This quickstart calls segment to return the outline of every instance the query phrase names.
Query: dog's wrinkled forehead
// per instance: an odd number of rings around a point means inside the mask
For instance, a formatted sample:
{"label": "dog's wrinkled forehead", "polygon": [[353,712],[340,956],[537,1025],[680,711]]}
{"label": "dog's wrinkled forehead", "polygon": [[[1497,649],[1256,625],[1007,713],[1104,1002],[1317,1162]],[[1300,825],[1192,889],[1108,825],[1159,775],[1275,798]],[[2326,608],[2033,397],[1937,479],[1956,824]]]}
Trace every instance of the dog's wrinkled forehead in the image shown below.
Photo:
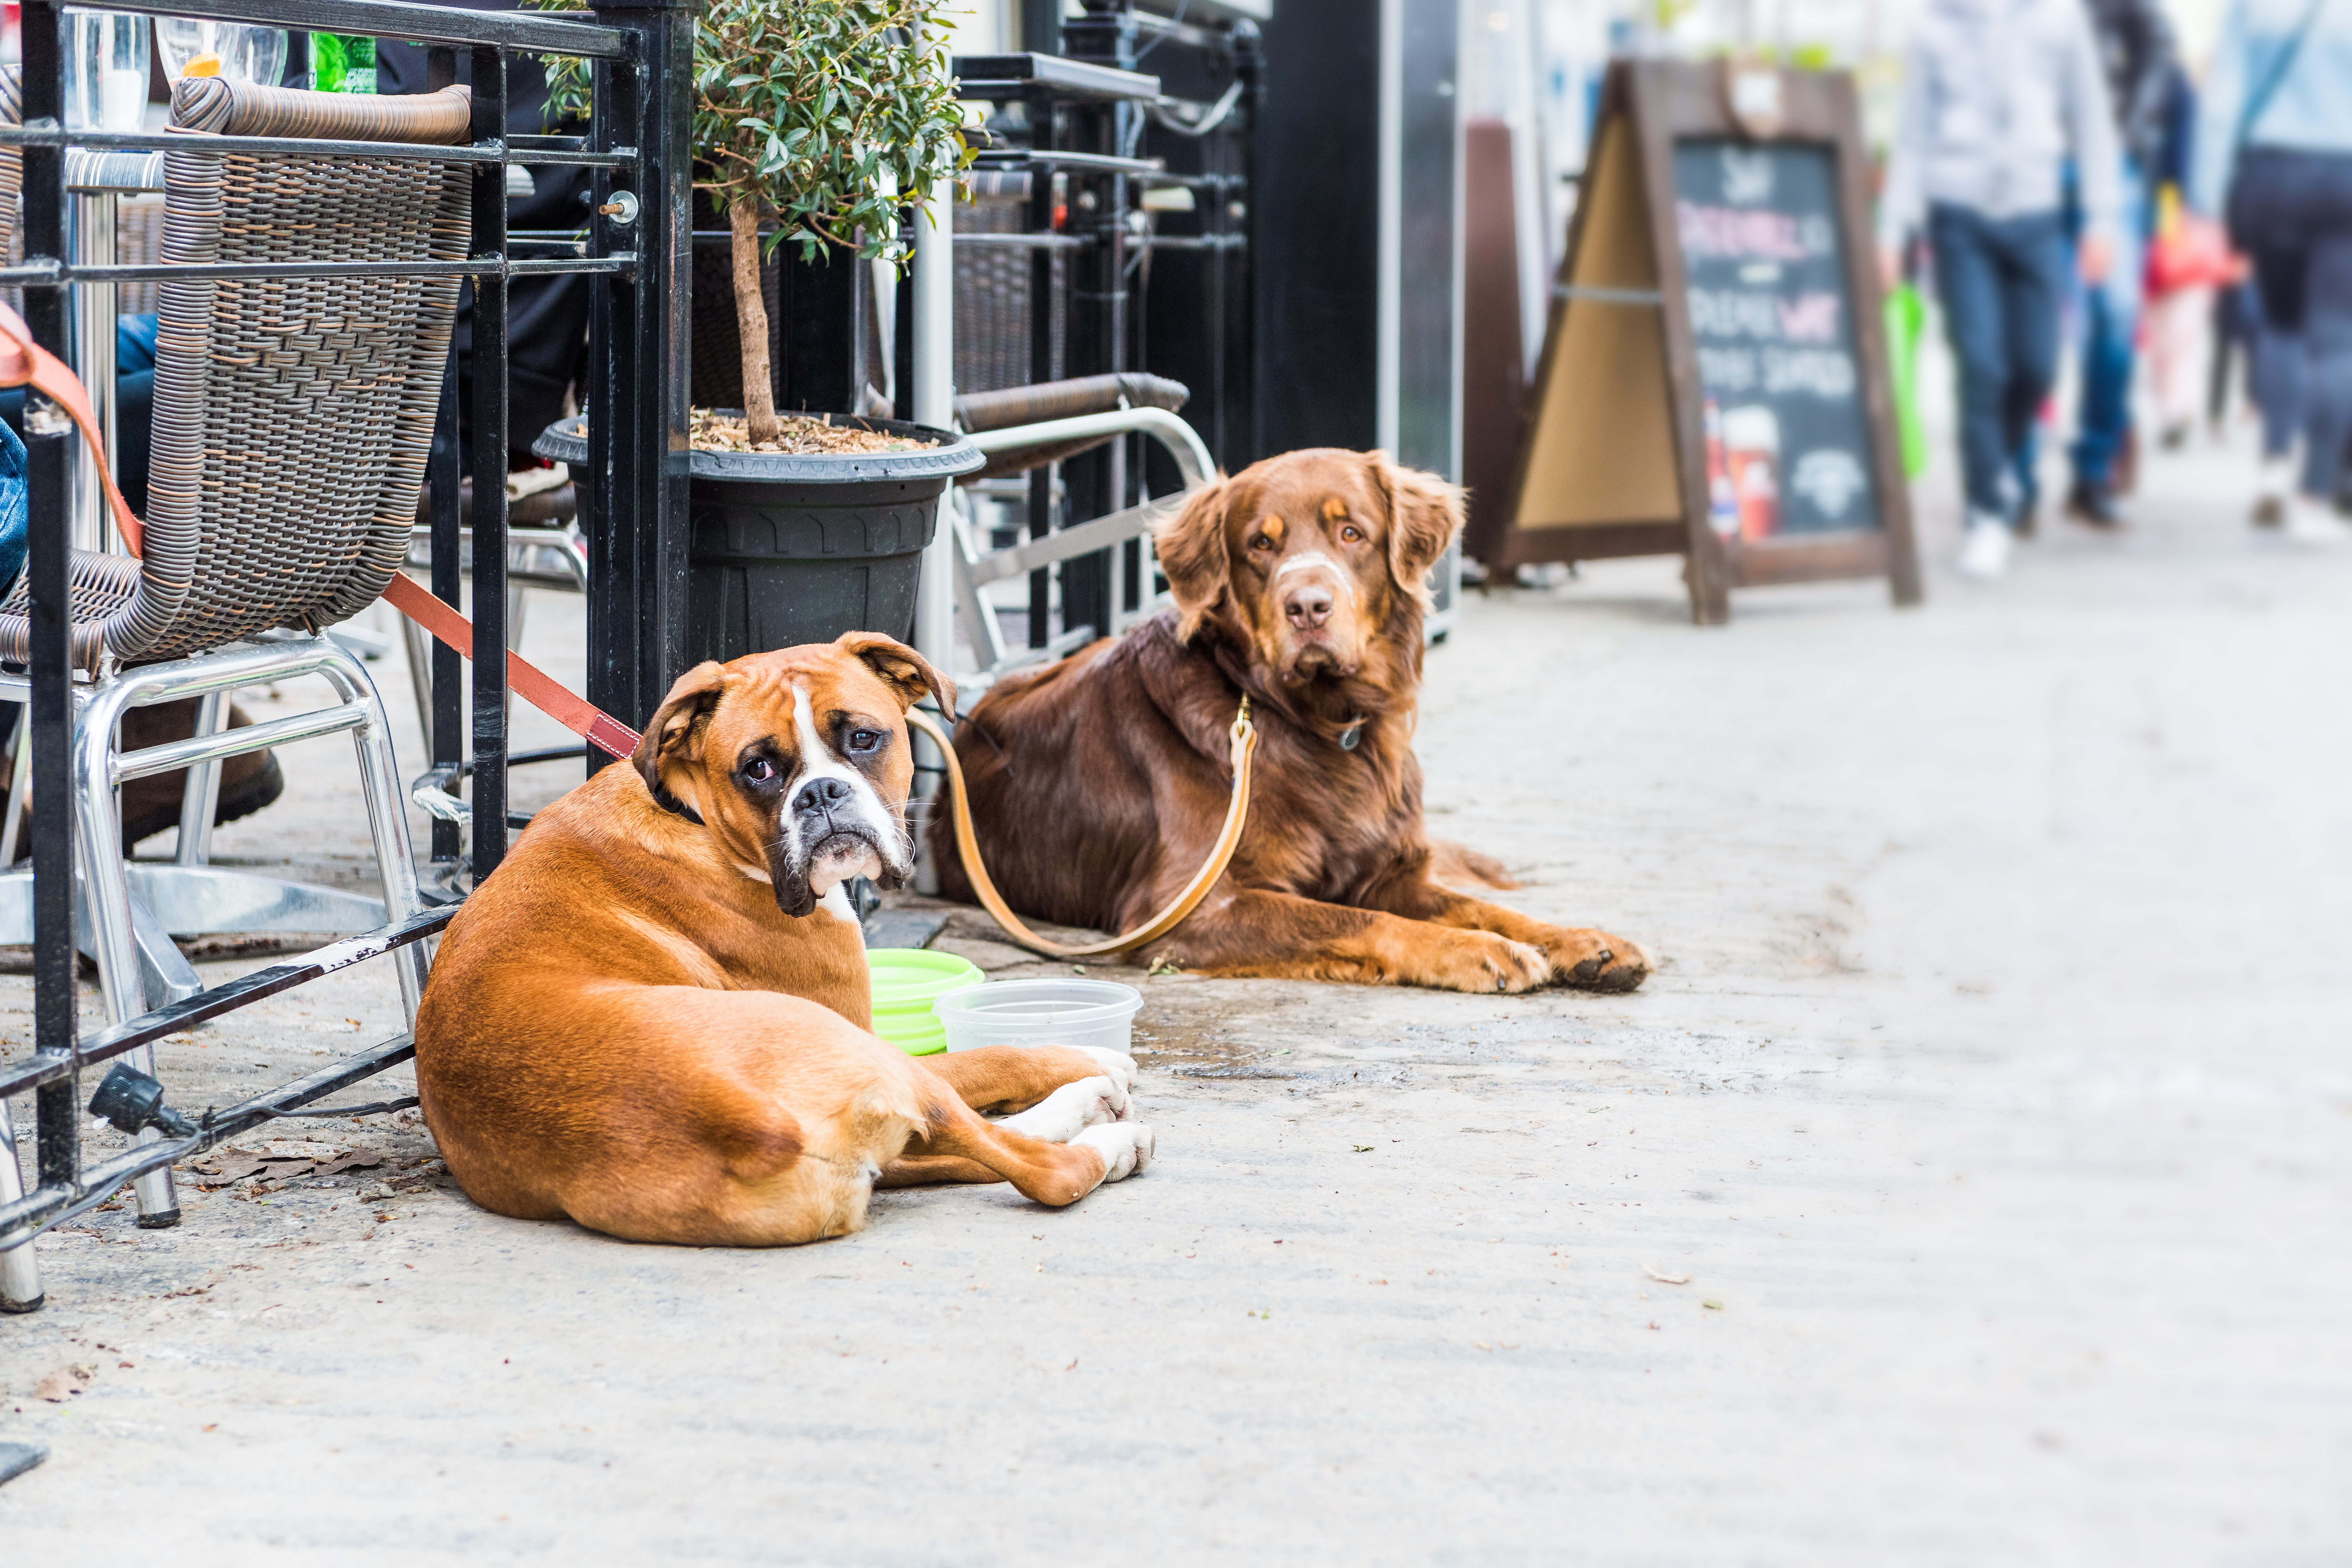
{"label": "dog's wrinkled forehead", "polygon": [[[807,763],[841,751],[845,742],[839,732],[852,718],[888,722],[898,708],[888,688],[860,660],[823,650],[796,648],[733,666],[724,699],[711,717],[706,742],[715,752],[708,760],[723,768],[741,748],[758,742],[774,758]],[[819,757],[803,757],[814,741]]]}

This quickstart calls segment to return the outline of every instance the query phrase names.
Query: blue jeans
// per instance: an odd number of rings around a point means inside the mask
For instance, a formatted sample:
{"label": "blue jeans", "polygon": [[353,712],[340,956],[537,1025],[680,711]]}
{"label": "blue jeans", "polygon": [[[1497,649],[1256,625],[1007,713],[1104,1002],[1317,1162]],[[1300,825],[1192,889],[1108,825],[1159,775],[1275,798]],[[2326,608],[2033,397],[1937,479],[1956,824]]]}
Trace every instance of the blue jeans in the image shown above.
{"label": "blue jeans", "polygon": [[2084,332],[2076,438],[2071,453],[2077,482],[2102,488],[2111,483],[2114,466],[2128,438],[2132,422],[2130,398],[2136,363],[2136,338],[2143,304],[2143,278],[2149,216],[2142,177],[2136,163],[2126,157],[2121,172],[2122,223],[2109,271],[2100,283],[2084,289]]}
{"label": "blue jeans", "polygon": [[[152,442],[152,407],[158,326],[156,315],[120,315],[116,340],[117,400],[116,463],[118,486],[132,513],[143,517],[146,510]],[[0,421],[15,432],[22,433],[24,389],[0,389]]]}
{"label": "blue jeans", "polygon": [[2299,367],[2305,447],[2301,488],[2307,496],[2333,500],[2344,481],[2347,440],[2352,440],[2352,154],[2285,150],[2259,146],[2246,149],[2240,158],[2230,199],[2231,234],[2252,258],[2266,330],[2263,351],[2280,362],[2272,372],[2274,386],[2289,385]]}
{"label": "blue jeans", "polygon": [[2012,521],[2032,488],[2030,436],[2056,373],[2060,309],[2067,274],[2067,248],[2062,216],[2056,211],[1997,221],[1968,208],[1938,205],[1929,210],[1928,231],[1946,329],[1958,366],[1964,489],[1969,511]]}

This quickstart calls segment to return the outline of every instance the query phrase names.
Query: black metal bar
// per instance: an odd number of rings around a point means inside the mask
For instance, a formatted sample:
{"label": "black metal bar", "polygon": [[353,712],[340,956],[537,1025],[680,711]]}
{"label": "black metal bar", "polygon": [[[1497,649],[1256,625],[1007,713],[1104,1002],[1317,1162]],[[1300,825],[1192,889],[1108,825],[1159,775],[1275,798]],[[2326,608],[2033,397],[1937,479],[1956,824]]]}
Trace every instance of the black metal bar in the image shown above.
{"label": "black metal bar", "polygon": [[37,1059],[0,1074],[0,1095],[11,1095],[69,1077],[80,1068],[95,1065],[202,1023],[438,933],[454,918],[458,905],[450,904],[425,910],[387,927],[336,942],[288,963],[269,966],[96,1033],[56,1060]]}
{"label": "black metal bar", "polygon": [[[72,437],[61,430],[39,434],[31,428],[35,400],[27,399],[28,548],[26,569],[30,602],[30,691],[22,720],[30,725],[35,941],[35,1046],[37,1063],[69,1062],[78,1034],[75,939],[72,911],[74,841],[70,759],[69,556],[70,536],[68,481]],[[23,110],[30,119],[62,115],[62,12],[47,0],[26,0],[21,10]],[[62,148],[26,149],[23,156],[24,240],[27,257],[57,258],[63,257]],[[79,1113],[75,1082],[69,1075],[39,1089],[36,1101],[37,1180],[44,1185],[73,1179],[79,1170]],[[37,342],[55,353],[64,353],[66,298],[60,290],[36,290],[26,293],[24,311]]]}
{"label": "black metal bar", "polygon": [[[1107,153],[1014,149],[1004,153],[984,152],[977,155],[974,167],[985,169],[1017,168],[1025,165],[1065,167],[1089,173],[1118,174],[1156,177],[1164,173],[1164,161],[1158,159],[1136,159]],[[1128,106],[1118,106],[1118,112],[1128,112]]]}
{"label": "black metal bar", "polygon": [[[580,519],[592,560],[586,594],[588,699],[606,711],[631,718],[637,700],[638,618],[634,592],[635,552],[620,519],[635,515],[640,448],[635,437],[642,420],[634,380],[622,372],[635,334],[635,288],[622,279],[610,279],[591,285],[588,371],[583,384],[589,455],[586,471],[574,476]],[[617,121],[632,135],[643,121],[644,70],[636,62],[617,65],[591,63],[592,140],[608,142]],[[589,205],[599,213],[622,185],[608,170],[591,171]],[[595,257],[612,248],[612,224],[592,218],[586,251]],[[603,763],[593,752],[585,766],[592,774]]]}
{"label": "black metal bar", "polygon": [[341,1060],[318,1072],[206,1117],[202,1131],[187,1137],[140,1144],[68,1182],[44,1184],[23,1199],[0,1207],[0,1235],[28,1226],[38,1228],[59,1223],[104,1201],[135,1177],[200,1153],[247,1131],[408,1060],[415,1056],[413,1037],[404,1034]]}
{"label": "black metal bar", "polygon": [[36,1109],[38,1181],[42,1185],[74,1177],[79,1166],[79,1119],[73,1054],[78,1032],[73,909],[74,834],[70,762],[70,666],[68,646],[69,478],[73,437],[65,431],[28,432],[29,545],[26,571],[29,589],[32,689],[23,718],[31,725],[32,855],[34,880],[35,1017],[33,1068],[55,1076],[40,1087]]}
{"label": "black metal bar", "polygon": [[79,281],[162,282],[181,279],[338,277],[451,277],[491,279],[563,273],[627,273],[638,261],[632,252],[604,258],[517,259],[496,255],[462,261],[364,261],[344,262],[184,264],[131,264],[77,267],[43,258],[0,268],[0,286],[52,287]]}
{"label": "black metal bar", "polygon": [[[431,533],[431,592],[453,609],[462,605],[459,421],[457,360],[454,346],[445,364],[444,384],[428,464],[428,505]],[[437,638],[426,638],[429,653],[430,732],[425,739],[436,766],[454,765],[463,753],[462,656]],[[429,853],[436,865],[453,867],[463,850],[459,825],[434,816],[430,825]],[[438,45],[427,48],[427,90],[438,90],[457,83],[458,54],[453,46]]]}
{"label": "black metal bar", "polygon": [[1050,233],[1013,233],[960,232],[952,242],[959,247],[972,246],[994,246],[1041,250],[1080,250],[1093,242],[1087,237]]}
{"label": "black metal bar", "polygon": [[658,0],[659,9],[647,16],[648,69],[651,84],[636,141],[650,155],[639,191],[647,212],[661,214],[667,228],[658,236],[648,220],[639,240],[645,261],[637,270],[643,331],[635,349],[635,371],[652,425],[641,441],[659,463],[654,487],[635,523],[648,541],[653,574],[643,584],[653,615],[639,705],[628,722],[642,729],[686,668],[688,639],[690,402],[692,321],[692,59],[698,7],[683,0]]}
{"label": "black metal bar", "polygon": [[[1034,153],[1029,161],[1067,167],[1072,191],[1070,222],[1096,242],[1073,257],[1068,341],[1071,375],[1123,371],[1128,362],[1127,225],[1130,174],[1157,173],[1161,162],[1123,156],[1129,125],[1141,111],[1137,104],[1082,102],[1067,109],[1072,141],[1089,151]],[[1089,520],[1118,511],[1128,503],[1127,440],[1066,459],[1063,470],[1070,505],[1066,519]],[[1107,631],[1116,625],[1120,578],[1115,568],[1120,552],[1108,551],[1065,563],[1061,571],[1064,626],[1085,623]],[[1120,70],[1132,67],[1137,35],[1132,15],[1121,8],[1090,10],[1064,23],[1066,53]]]}
{"label": "black metal bar", "polygon": [[483,12],[395,0],[131,0],[110,8],[136,14],[265,24],[302,30],[397,39],[423,44],[477,46],[595,58],[619,58],[626,47],[621,33],[611,27],[542,12]]}
{"label": "black metal bar", "polygon": [[[593,753],[591,748],[581,746],[565,746],[509,752],[507,759],[509,768],[567,760],[581,760]],[[456,767],[451,778],[461,779],[470,775],[472,763],[460,762]]]}
{"label": "black metal bar", "polygon": [[[505,481],[508,467],[508,292],[503,276],[477,279],[471,322],[472,394],[472,576],[473,580],[472,869],[477,888],[499,867],[507,847],[507,622],[508,510]],[[472,94],[475,135],[480,140],[503,129],[506,116],[504,57],[492,47],[473,51]],[[502,168],[475,180],[472,205],[472,244],[475,255],[499,255],[505,248],[506,200]]]}
{"label": "black metal bar", "polygon": [[[1054,325],[1062,304],[1055,287],[1056,266],[1052,249],[1039,249],[1031,256],[1029,305],[1031,382],[1037,384],[1060,378],[1061,370],[1054,359]],[[1048,464],[1029,471],[1025,523],[1030,542],[1044,541],[1054,529],[1055,492],[1061,475],[1060,464]],[[1044,648],[1051,643],[1055,570],[1043,568],[1030,573],[1026,642],[1031,648]],[[1030,233],[1045,234],[1053,231],[1055,201],[1053,176],[1042,174],[1031,181],[1026,226]],[[1043,93],[1032,96],[1027,104],[1033,142],[1040,150],[1051,150],[1057,132],[1056,111]],[[1044,26],[1043,19],[1033,21],[1024,15],[1024,29]]]}
{"label": "black metal bar", "polygon": [[[632,284],[606,284],[596,307],[589,426],[598,516],[592,522],[589,602],[590,700],[625,722],[642,726],[684,667],[686,647],[688,429],[691,335],[692,12],[683,0],[612,0],[596,14],[626,22],[642,50],[630,63],[604,68],[595,85],[604,98],[592,130],[600,136],[626,135],[645,153],[633,187],[642,205],[635,238],[640,259]],[[600,246],[615,237],[611,220],[600,218],[595,230]]]}
{"label": "black metal bar", "polygon": [[1245,130],[1229,133],[1232,161],[1225,167],[1245,195],[1237,202],[1230,193],[1222,199],[1223,223],[1243,239],[1243,256],[1227,260],[1229,294],[1222,313],[1226,340],[1224,377],[1216,415],[1218,435],[1213,450],[1223,467],[1234,473],[1265,454],[1255,363],[1258,204],[1255,195],[1258,176],[1258,146],[1265,99],[1265,60],[1259,29],[1252,26],[1234,29],[1236,76],[1244,86],[1238,110],[1246,116]]}
{"label": "black metal bar", "polygon": [[0,126],[0,146],[68,146],[104,151],[157,151],[210,156],[282,155],[318,159],[341,157],[466,163],[509,163],[532,166],[630,166],[635,161],[635,149],[620,148],[605,153],[561,149],[520,150],[496,137],[462,146],[420,143],[257,136],[219,135],[195,140],[183,134],[68,131],[54,125]]}
{"label": "black metal bar", "polygon": [[1008,54],[952,56],[950,65],[960,93],[971,97],[993,90],[1013,98],[1042,88],[1065,100],[1093,99],[1152,101],[1160,95],[1159,78],[1053,53],[1037,51]]}
{"label": "black metal bar", "polygon": [[[460,500],[459,389],[455,349],[446,363],[434,447],[430,457],[431,590],[444,603],[461,609],[464,542]],[[460,765],[464,757],[463,679],[461,653],[436,638],[431,638],[431,756],[436,767]],[[434,817],[431,827],[431,857],[436,863],[455,864],[463,850],[459,824]]]}

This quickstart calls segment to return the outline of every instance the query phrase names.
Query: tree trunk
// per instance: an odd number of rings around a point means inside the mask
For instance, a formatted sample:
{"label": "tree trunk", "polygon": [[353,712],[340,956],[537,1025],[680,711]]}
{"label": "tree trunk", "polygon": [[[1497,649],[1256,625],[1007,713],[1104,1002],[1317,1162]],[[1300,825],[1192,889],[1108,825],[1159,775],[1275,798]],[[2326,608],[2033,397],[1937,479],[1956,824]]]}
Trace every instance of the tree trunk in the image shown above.
{"label": "tree trunk", "polygon": [[738,201],[730,205],[733,287],[739,322],[744,407],[748,423],[748,438],[753,446],[778,438],[782,426],[774,406],[769,346],[770,329],[762,289],[759,228],[760,208],[756,200]]}

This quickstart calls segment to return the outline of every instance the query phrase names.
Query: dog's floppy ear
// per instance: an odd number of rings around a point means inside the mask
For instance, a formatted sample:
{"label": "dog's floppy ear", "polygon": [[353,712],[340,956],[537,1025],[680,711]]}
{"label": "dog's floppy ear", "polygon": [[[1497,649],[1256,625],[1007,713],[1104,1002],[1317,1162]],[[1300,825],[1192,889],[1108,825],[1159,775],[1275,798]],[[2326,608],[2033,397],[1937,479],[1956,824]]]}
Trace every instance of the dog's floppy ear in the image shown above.
{"label": "dog's floppy ear", "polygon": [[679,677],[643,734],[630,760],[651,790],[660,789],[660,765],[665,757],[692,754],[687,749],[695,742],[699,722],[715,706],[726,685],[724,667],[716,661],[705,661]]}
{"label": "dog's floppy ear", "polygon": [[1388,494],[1391,512],[1389,551],[1391,573],[1398,588],[1427,601],[1426,574],[1462,531],[1465,519],[1462,489],[1433,474],[1399,466],[1384,451],[1369,454],[1374,481]]}
{"label": "dog's floppy ear", "polygon": [[1232,480],[1222,477],[1188,496],[1180,510],[1155,531],[1155,551],[1180,614],[1179,639],[1190,640],[1205,616],[1223,602],[1230,588],[1230,566],[1225,519]]}
{"label": "dog's floppy ear", "polygon": [[951,722],[956,717],[954,684],[915,650],[882,634],[866,631],[852,631],[836,639],[836,647],[865,663],[899,699],[903,709],[912,707],[927,690],[936,700],[943,714]]}

